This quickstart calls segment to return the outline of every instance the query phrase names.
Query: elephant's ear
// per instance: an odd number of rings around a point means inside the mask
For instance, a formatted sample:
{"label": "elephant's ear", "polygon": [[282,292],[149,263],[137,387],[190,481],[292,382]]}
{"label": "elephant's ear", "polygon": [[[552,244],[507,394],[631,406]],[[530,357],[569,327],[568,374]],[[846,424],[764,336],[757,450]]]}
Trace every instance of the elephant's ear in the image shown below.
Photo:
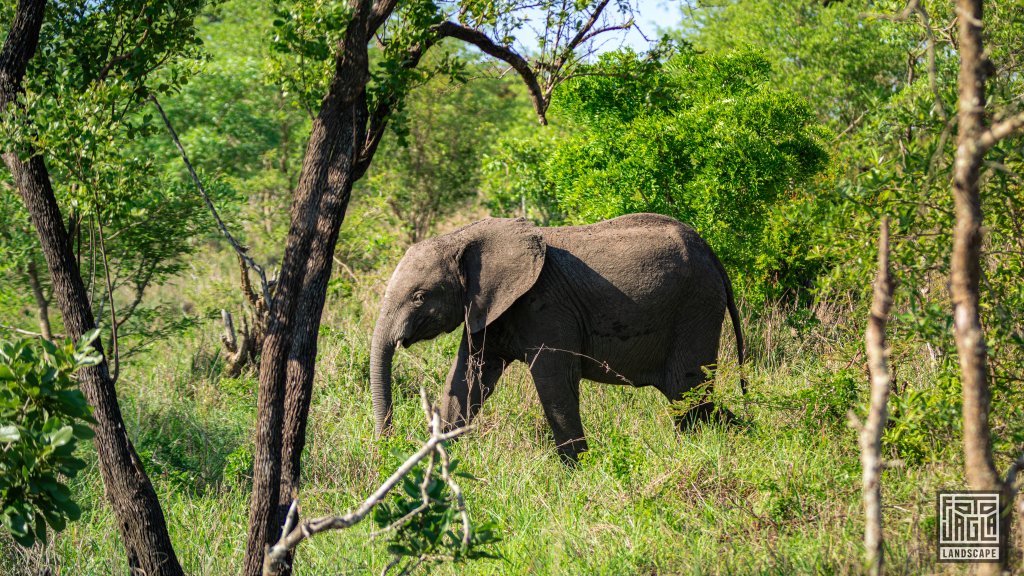
{"label": "elephant's ear", "polygon": [[499,317],[520,297],[532,287],[539,276],[545,260],[546,245],[537,228],[523,218],[515,219],[492,218],[469,225],[460,232],[464,235],[465,242],[458,257],[460,270],[466,291],[465,303],[468,308],[469,331],[476,333]]}

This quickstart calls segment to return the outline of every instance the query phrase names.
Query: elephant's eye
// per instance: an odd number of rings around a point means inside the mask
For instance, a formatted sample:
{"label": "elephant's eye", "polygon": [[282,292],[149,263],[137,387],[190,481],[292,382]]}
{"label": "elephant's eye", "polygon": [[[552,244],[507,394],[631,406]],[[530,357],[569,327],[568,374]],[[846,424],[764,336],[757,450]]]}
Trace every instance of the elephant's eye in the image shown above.
{"label": "elephant's eye", "polygon": [[413,294],[413,303],[417,306],[422,305],[424,301],[425,297],[425,291],[418,291]]}

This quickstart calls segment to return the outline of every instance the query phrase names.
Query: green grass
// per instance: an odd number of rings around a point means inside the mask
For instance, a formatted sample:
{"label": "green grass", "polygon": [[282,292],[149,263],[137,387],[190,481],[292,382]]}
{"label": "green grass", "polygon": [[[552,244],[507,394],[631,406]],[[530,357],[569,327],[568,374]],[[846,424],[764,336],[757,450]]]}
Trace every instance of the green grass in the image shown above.
{"label": "green grass", "polygon": [[[737,427],[705,426],[681,435],[672,428],[672,409],[656,391],[583,382],[583,420],[591,448],[578,470],[565,469],[559,462],[532,383],[522,365],[507,373],[477,421],[478,429],[451,447],[452,453],[479,481],[462,481],[472,518],[496,521],[503,540],[495,547],[502,559],[436,566],[437,574],[861,574],[860,470],[854,433],[846,424],[846,408],[865,402],[863,374],[850,367],[855,349],[821,327],[803,336],[771,318],[784,316],[775,312],[750,330],[755,354],[748,371],[752,391],[745,403],[737,397],[737,367],[726,364],[718,374],[718,394],[745,422]],[[203,328],[158,346],[130,362],[119,385],[127,425],[159,493],[179,558],[190,575],[237,574],[243,558],[248,500],[247,468],[255,413],[255,379],[251,373],[238,379],[219,378],[218,326],[208,321]],[[424,436],[417,391],[421,385],[436,398],[458,344],[454,334],[398,352],[395,371],[397,436],[385,442],[374,440],[367,380],[368,342],[383,276],[367,277],[350,298],[331,300],[324,318],[301,500],[305,515],[343,511],[362,500],[401,461],[389,450],[397,445],[409,454]],[[889,573],[906,574],[962,571],[933,563],[934,491],[959,485],[959,442],[950,436],[948,448],[928,460],[883,473]],[[128,573],[118,535],[94,462],[73,485],[86,513],[47,547],[24,551],[0,539],[0,574],[34,574],[49,566],[53,574],[100,575]],[[378,574],[388,561],[385,539],[369,540],[370,521],[347,531],[319,535],[301,545],[296,574]],[[917,366],[900,366],[915,387],[928,387],[932,375],[923,358]],[[724,341],[722,358],[733,357],[733,342]],[[843,382],[854,382],[854,390],[842,393]]]}

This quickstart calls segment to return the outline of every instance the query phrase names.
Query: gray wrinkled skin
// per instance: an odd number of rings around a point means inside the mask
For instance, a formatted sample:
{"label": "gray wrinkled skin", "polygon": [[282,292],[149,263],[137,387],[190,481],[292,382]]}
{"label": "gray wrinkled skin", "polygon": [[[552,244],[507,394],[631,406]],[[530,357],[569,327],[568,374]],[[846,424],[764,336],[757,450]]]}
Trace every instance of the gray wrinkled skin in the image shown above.
{"label": "gray wrinkled skin", "polygon": [[[708,379],[703,368],[716,365],[724,313],[729,309],[736,331],[742,363],[742,336],[728,278],[712,250],[689,226],[659,214],[633,214],[587,226],[538,228],[523,219],[487,219],[412,246],[400,262],[388,284],[371,348],[371,379],[377,434],[388,432],[391,421],[391,364],[396,345],[408,346],[463,326],[462,342],[442,396],[442,414],[449,429],[470,422],[491,393],[508,363],[526,361],[562,459],[572,463],[586,447],[579,411],[580,378],[606,383],[656,387],[671,401]],[[716,413],[707,401],[679,420],[681,427]]]}

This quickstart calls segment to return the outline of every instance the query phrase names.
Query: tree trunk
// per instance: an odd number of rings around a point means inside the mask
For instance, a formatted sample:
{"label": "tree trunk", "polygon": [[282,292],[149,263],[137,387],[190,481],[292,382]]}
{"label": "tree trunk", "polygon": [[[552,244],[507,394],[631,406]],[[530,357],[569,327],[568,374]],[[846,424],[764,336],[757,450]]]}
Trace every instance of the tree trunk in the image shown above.
{"label": "tree trunk", "polygon": [[[101,475],[125,545],[131,572],[157,576],[177,576],[183,573],[172,547],[159,501],[126,432],[114,386],[105,361],[97,366],[80,369],[80,386],[93,409],[95,440]],[[38,234],[51,279],[54,294],[69,337],[76,339],[96,327],[89,301],[43,158],[38,154],[24,161],[13,153],[5,152],[3,156]],[[0,109],[15,105],[28,62],[35,53],[45,8],[45,0],[21,0],[0,56]],[[97,341],[94,346],[102,352],[102,345]]]}
{"label": "tree trunk", "polygon": [[[94,440],[105,490],[114,512],[132,571],[149,575],[178,576],[183,574],[170,541],[160,503],[127,434],[113,383],[105,360],[101,365],[80,369],[79,383],[94,413]],[[4,154],[4,160],[10,169],[37,231],[52,281],[54,293],[63,317],[68,336],[76,340],[95,326],[86,291],[80,275],[43,160],[38,155],[23,163],[13,154]],[[98,340],[94,345],[102,353],[102,346]]]}
{"label": "tree trunk", "polygon": [[[280,527],[278,505],[281,498],[282,449],[285,443],[300,454],[304,439],[283,441],[286,383],[290,381],[296,390],[289,421],[308,412],[309,394],[301,389],[311,385],[317,335],[331,258],[347,199],[353,167],[363,139],[362,124],[368,65],[365,9],[357,9],[341,45],[334,78],[313,125],[291,211],[291,223],[261,358],[253,490],[250,502],[249,530],[244,572],[245,576],[258,576],[261,572],[265,547],[277,540]],[[291,422],[292,434],[304,430],[305,423]],[[323,289],[314,289],[319,285],[317,269],[323,279]],[[320,256],[326,251],[327,263],[322,265]],[[297,480],[298,468],[289,472]],[[308,295],[314,302],[301,302]],[[310,267],[315,273],[307,280]]]}
{"label": "tree trunk", "polygon": [[35,299],[40,330],[42,337],[48,340],[53,339],[49,317],[49,302],[44,293],[42,286],[40,282],[37,268],[34,259],[29,261],[26,272],[33,295]]}
{"label": "tree trunk", "polygon": [[[984,133],[986,64],[982,41],[982,0],[958,0],[960,51],[958,135],[953,184],[956,220],[951,268],[951,288],[954,312],[954,333],[961,372],[963,400],[963,436],[967,482],[971,490],[999,491],[1003,494],[1001,516],[1002,545],[999,553],[1003,564],[1007,562],[1009,551],[1007,547],[1011,515],[1002,513],[1011,509],[1010,492],[995,467],[988,421],[991,397],[987,379],[987,350],[979,312],[979,284],[981,271],[982,221],[979,175],[984,153],[980,141]],[[1002,568],[999,564],[979,564],[978,574],[999,574]]]}
{"label": "tree trunk", "polygon": [[893,283],[889,268],[889,223],[886,217],[882,222],[879,238],[878,268],[874,288],[869,321],[865,333],[865,341],[870,377],[870,402],[868,415],[859,435],[862,470],[862,495],[865,513],[865,548],[871,576],[878,576],[883,573],[884,561],[884,544],[880,478],[884,465],[881,450],[881,440],[887,421],[887,405],[891,383],[891,377],[888,364],[889,352],[885,331],[892,303]]}
{"label": "tree trunk", "polygon": [[300,483],[302,454],[306,443],[307,422],[311,401],[319,331],[333,259],[333,253],[351,194],[351,183],[330,190],[324,197],[317,228],[330,231],[327,237],[318,236],[311,247],[296,317],[288,368],[284,414],[284,429],[281,455],[282,469],[279,498],[278,523],[283,526],[291,502],[297,495]]}

